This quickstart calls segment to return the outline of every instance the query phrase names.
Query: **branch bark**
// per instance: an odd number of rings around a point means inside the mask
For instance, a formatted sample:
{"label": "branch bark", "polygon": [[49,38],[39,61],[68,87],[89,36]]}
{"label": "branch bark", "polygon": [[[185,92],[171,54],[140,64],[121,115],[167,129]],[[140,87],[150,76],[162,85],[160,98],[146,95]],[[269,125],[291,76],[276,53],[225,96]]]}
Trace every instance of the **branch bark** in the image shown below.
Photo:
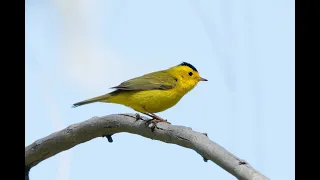
{"label": "branch bark", "polygon": [[26,180],[30,169],[42,161],[55,155],[56,154],[69,149],[77,145],[88,141],[98,137],[106,136],[111,143],[112,141],[111,135],[118,133],[125,132],[140,135],[144,137],[164,142],[178,145],[187,148],[192,149],[202,156],[206,162],[206,160],[211,160],[224,169],[239,179],[250,180],[267,180],[268,178],[253,168],[245,161],[240,159],[229,152],[224,148],[209,139],[206,134],[197,132],[188,127],[172,125],[164,123],[159,123],[150,127],[146,126],[147,117],[140,117],[141,119],[137,120],[136,114],[119,114],[115,115],[109,115],[101,117],[94,117],[83,122],[71,125],[64,129],[36,141],[25,148]]}

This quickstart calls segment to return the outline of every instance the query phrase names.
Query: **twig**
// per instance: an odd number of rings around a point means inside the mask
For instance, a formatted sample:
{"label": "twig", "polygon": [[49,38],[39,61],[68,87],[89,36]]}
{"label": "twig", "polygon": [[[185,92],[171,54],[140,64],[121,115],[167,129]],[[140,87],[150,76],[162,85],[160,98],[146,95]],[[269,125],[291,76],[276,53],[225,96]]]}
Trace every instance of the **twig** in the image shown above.
{"label": "twig", "polygon": [[71,125],[64,129],[36,141],[25,148],[25,166],[31,168],[33,167],[42,161],[55,155],[56,154],[69,149],[79,144],[86,142],[95,138],[104,136],[109,137],[108,140],[111,141],[111,135],[118,133],[125,132],[140,135],[144,137],[168,143],[177,145],[194,150],[202,156],[204,160],[211,160],[239,179],[252,180],[264,180],[269,179],[254,169],[245,161],[240,159],[209,139],[207,135],[199,132],[194,131],[187,127],[172,125],[165,123],[160,123],[156,124],[153,133],[146,123],[147,118],[142,116],[139,118],[142,119],[137,121],[136,114],[119,114],[117,115],[109,115],[101,117],[95,117],[83,122]]}

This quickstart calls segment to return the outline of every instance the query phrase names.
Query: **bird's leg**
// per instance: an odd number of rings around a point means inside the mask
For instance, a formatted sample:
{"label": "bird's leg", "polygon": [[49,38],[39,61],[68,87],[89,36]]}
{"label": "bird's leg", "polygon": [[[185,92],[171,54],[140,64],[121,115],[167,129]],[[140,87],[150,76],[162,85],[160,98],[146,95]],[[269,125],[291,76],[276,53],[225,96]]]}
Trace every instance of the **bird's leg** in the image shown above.
{"label": "bird's leg", "polygon": [[[152,132],[155,130],[156,124],[160,122],[164,122],[170,124],[172,124],[166,120],[165,120],[162,118],[152,113],[145,112],[147,113],[142,113],[144,114],[151,117],[153,119],[150,119],[146,121],[146,126],[147,124],[151,129]],[[152,123],[154,124],[150,127],[151,124]]]}
{"label": "bird's leg", "polygon": [[156,123],[160,122],[164,122],[170,124],[171,124],[171,123],[164,119],[158,116],[153,113],[148,112],[145,108],[146,107],[141,107],[143,108],[145,112],[142,114],[144,114],[151,117],[153,119],[151,119],[146,122],[150,123],[151,122],[156,124]]}
{"label": "bird's leg", "polygon": [[171,123],[164,119],[152,113],[147,113],[149,114],[145,114],[151,117],[153,118],[148,121],[154,123],[155,123],[155,124],[160,122],[164,122],[170,124],[171,124]]}
{"label": "bird's leg", "polygon": [[164,119],[160,117],[153,113],[149,113],[153,116],[150,116],[154,119],[153,120],[155,123],[160,122],[164,122],[170,124],[171,124],[171,123]]}
{"label": "bird's leg", "polygon": [[164,119],[152,113],[142,113],[144,114],[152,118],[153,119],[151,119],[146,122],[151,123],[149,122],[154,123],[155,123],[155,124],[159,122],[164,122],[170,124],[171,124],[171,123]]}
{"label": "bird's leg", "polygon": [[152,118],[152,119],[147,120],[147,122],[151,122],[149,121],[153,120],[153,116],[151,114],[147,113],[140,112],[142,113]]}

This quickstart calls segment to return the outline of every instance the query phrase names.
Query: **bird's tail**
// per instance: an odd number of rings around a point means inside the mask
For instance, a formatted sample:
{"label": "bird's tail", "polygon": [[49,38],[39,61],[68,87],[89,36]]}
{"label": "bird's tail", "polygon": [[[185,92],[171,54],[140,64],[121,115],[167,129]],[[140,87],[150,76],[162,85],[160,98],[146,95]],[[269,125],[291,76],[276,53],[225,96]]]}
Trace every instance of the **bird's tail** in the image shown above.
{"label": "bird's tail", "polygon": [[77,107],[83,105],[92,103],[97,102],[106,102],[106,101],[110,96],[110,94],[106,94],[104,95],[103,95],[89,99],[75,103],[75,105],[74,103],[72,107],[74,107],[72,108]]}

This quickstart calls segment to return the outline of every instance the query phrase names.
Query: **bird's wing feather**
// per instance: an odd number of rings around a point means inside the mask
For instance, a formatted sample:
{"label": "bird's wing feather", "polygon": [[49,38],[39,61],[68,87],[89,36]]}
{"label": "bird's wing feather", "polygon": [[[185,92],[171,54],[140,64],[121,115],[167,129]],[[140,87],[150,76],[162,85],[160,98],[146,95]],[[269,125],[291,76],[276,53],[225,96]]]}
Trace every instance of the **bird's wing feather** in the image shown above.
{"label": "bird's wing feather", "polygon": [[162,90],[170,89],[176,86],[177,80],[176,82],[176,78],[169,74],[165,71],[156,71],[158,72],[154,72],[138,77],[137,77],[121,83],[120,85],[111,88],[113,88],[121,90],[129,90],[127,91],[134,90],[153,90],[157,89]]}

